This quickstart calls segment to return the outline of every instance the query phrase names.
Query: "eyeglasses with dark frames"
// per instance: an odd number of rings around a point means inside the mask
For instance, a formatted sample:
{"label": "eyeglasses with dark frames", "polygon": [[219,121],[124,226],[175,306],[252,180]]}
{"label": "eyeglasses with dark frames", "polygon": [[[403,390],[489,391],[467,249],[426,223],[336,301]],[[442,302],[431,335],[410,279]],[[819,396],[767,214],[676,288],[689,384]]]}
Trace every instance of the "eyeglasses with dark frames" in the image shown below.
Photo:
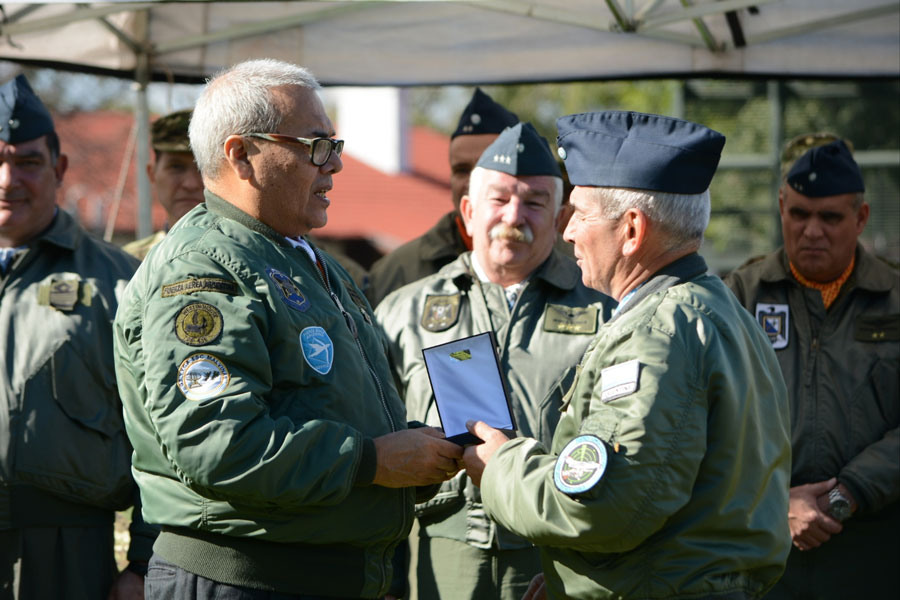
{"label": "eyeglasses with dark frames", "polygon": [[338,156],[342,154],[344,144],[344,140],[320,137],[314,138],[307,138],[290,136],[281,134],[252,132],[241,135],[267,140],[278,143],[297,143],[309,146],[309,154],[311,162],[316,166],[322,166],[330,159],[332,152]]}

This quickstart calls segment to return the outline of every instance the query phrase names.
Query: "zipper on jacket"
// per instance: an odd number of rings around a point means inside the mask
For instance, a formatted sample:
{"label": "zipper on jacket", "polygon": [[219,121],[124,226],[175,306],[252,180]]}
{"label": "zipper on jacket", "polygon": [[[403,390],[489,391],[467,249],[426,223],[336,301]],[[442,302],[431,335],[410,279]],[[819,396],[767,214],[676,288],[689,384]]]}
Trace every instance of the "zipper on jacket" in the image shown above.
{"label": "zipper on jacket", "polygon": [[341,313],[353,337],[359,351],[376,385],[378,392],[381,405],[387,417],[392,432],[396,432],[397,428],[388,406],[385,393],[381,382],[359,338],[359,333],[355,322],[350,314],[343,306],[340,300],[330,286],[330,279],[327,272],[326,264],[318,248],[312,247],[317,260],[323,266],[320,270],[317,265],[312,265],[315,267],[326,290],[335,305]]}

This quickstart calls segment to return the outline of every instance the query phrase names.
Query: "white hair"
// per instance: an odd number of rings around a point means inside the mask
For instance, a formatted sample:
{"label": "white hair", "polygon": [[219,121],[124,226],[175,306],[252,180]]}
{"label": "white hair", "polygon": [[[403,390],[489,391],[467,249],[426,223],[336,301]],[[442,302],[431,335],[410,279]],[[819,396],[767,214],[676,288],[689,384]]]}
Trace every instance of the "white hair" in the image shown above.
{"label": "white hair", "polygon": [[700,245],[710,217],[710,196],[709,189],[699,194],[680,194],[636,189],[595,187],[593,190],[603,218],[613,220],[620,218],[628,209],[637,208],[648,217],[652,223],[657,224],[668,236],[668,249],[677,250]]}
{"label": "white hair", "polygon": [[194,108],[189,127],[190,144],[198,167],[205,178],[215,178],[224,159],[224,143],[228,136],[253,132],[276,133],[283,119],[272,101],[271,88],[293,85],[315,90],[320,89],[320,85],[312,74],[304,68],[290,63],[273,59],[257,59],[242,62],[216,74],[206,85]]}
{"label": "white hair", "polygon": [[[473,207],[483,194],[484,178],[489,169],[482,167],[475,167],[470,173],[468,195],[471,203]],[[558,214],[562,202],[563,190],[563,180],[559,177],[547,175],[553,178],[554,183],[553,196],[555,209],[554,215]]]}

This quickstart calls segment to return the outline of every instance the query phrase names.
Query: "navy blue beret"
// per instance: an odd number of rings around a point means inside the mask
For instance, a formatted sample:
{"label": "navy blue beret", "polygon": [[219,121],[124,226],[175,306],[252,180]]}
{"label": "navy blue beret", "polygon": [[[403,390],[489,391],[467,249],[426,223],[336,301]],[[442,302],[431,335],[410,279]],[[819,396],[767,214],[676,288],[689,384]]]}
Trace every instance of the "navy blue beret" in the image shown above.
{"label": "navy blue beret", "polygon": [[698,194],[707,190],[718,165],[725,139],[723,135],[702,125],[680,119],[644,113],[621,111],[604,111],[565,116],[557,119],[559,155],[563,158],[572,185],[639,189],[681,194]]}
{"label": "navy blue beret", "polygon": [[795,162],[786,177],[787,183],[799,193],[812,198],[864,192],[865,189],[860,169],[845,142],[839,139],[828,144],[811,148]]}
{"label": "navy blue beret", "polygon": [[480,89],[476,88],[473,96],[461,115],[456,129],[451,136],[451,139],[461,135],[492,134],[497,134],[501,132],[507,127],[514,125],[519,122],[517,115],[511,112],[494,100]]}
{"label": "navy blue beret", "polygon": [[0,140],[12,144],[33,140],[54,131],[54,126],[51,115],[40,99],[34,93],[25,76],[20,74],[14,79],[0,86]]}
{"label": "navy blue beret", "polygon": [[558,164],[550,149],[547,141],[535,129],[530,123],[519,123],[504,130],[499,136],[482,154],[476,166],[509,174],[515,176],[546,175],[563,178]]}

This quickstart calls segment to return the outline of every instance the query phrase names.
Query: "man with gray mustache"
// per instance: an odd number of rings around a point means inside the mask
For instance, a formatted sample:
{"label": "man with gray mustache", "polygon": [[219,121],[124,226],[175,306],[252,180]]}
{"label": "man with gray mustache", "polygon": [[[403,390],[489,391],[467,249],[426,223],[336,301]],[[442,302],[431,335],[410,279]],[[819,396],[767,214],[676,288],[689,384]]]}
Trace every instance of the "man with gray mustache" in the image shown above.
{"label": "man with gray mustache", "polygon": [[[607,319],[614,303],[608,296],[583,286],[576,262],[554,247],[562,197],[561,171],[548,145],[529,123],[520,123],[505,130],[483,153],[471,175],[468,194],[461,198],[460,211],[474,248],[432,275],[397,290],[380,303],[375,313],[390,339],[390,356],[398,388],[406,401],[408,418],[439,426],[440,422],[421,349],[490,330],[494,333],[515,419],[521,433],[549,442],[559,418],[563,394],[573,380],[577,363],[600,325]],[[541,571],[539,555],[531,543],[501,527],[486,517],[479,491],[463,471],[444,484],[433,500],[416,507],[420,534],[411,540],[410,598],[494,598],[520,600],[532,575]]]}

